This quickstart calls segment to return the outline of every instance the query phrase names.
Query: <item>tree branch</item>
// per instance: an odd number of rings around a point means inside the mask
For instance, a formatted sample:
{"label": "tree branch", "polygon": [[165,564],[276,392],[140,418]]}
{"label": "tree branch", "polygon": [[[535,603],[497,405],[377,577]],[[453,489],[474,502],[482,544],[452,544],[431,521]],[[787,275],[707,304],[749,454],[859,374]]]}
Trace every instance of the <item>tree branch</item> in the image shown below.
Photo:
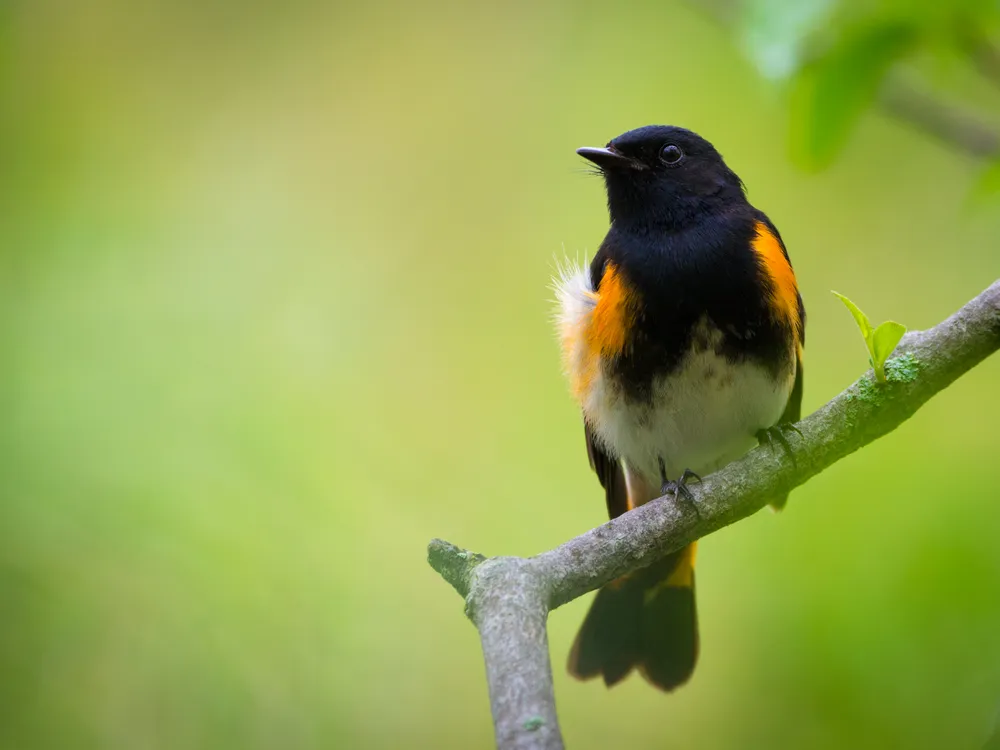
{"label": "tree branch", "polygon": [[984,119],[973,112],[945,102],[897,78],[890,77],[879,93],[879,104],[888,114],[905,123],[912,125],[952,147],[977,158],[992,158],[1000,154],[1000,133],[985,123]]}
{"label": "tree branch", "polygon": [[548,612],[622,575],[648,565],[699,538],[756,512],[772,497],[786,493],[839,460],[898,427],[932,397],[1000,347],[1000,279],[948,319],[929,330],[907,334],[886,366],[887,383],[878,385],[871,371],[798,425],[802,438],[793,441],[794,457],[759,446],[694,487],[696,511],[671,497],[659,498],[533,558],[500,557],[486,558],[437,539],[429,543],[428,558],[431,565],[466,599],[466,612],[479,631],[485,660],[497,745],[500,749],[563,748],[558,727],[545,625]]}

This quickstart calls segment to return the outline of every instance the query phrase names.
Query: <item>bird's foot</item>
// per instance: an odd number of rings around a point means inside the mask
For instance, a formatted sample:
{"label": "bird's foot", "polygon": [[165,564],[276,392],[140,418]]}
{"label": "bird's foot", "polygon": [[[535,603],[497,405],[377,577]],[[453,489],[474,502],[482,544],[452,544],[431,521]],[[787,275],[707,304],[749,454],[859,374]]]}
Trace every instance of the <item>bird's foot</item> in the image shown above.
{"label": "bird's foot", "polygon": [[803,437],[801,430],[793,423],[785,423],[759,430],[756,434],[758,444],[762,446],[766,444],[774,451],[776,442],[780,444],[792,462],[793,466],[798,467],[794,453],[787,437],[786,432],[793,432],[797,434],[801,440]]}
{"label": "bird's foot", "polygon": [[676,500],[683,502],[691,508],[700,521],[700,513],[695,502],[695,498],[688,485],[689,480],[694,480],[700,483],[702,478],[697,474],[689,469],[685,469],[677,480],[667,480],[665,472],[664,464],[661,458],[660,462],[661,486],[661,496],[669,495],[673,495]]}

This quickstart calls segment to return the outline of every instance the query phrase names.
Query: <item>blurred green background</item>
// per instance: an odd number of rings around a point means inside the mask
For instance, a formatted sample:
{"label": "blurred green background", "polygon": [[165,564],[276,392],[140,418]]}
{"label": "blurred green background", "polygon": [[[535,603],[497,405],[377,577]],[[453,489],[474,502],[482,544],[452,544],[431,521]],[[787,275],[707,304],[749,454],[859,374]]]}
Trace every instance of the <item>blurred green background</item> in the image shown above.
{"label": "blurred green background", "polygon": [[[493,738],[478,638],[454,592],[425,564],[425,543],[435,535],[488,554],[535,554],[603,521],[603,495],[587,464],[579,415],[562,378],[548,286],[557,258],[592,255],[606,230],[603,188],[573,152],[645,123],[680,123],[712,139],[785,235],[809,313],[805,411],[829,400],[867,367],[863,342],[832,288],[851,296],[876,322],[891,317],[918,329],[937,322],[1000,276],[1000,209],[969,201],[983,164],[866,105],[827,169],[808,171],[789,155],[797,134],[785,80],[752,61],[783,49],[774,23],[800,4],[763,3],[744,34],[679,1],[613,6],[594,2],[428,3],[212,2],[34,0],[0,7],[0,748],[488,748]],[[568,679],[563,661],[590,597],[553,612],[550,634],[561,723],[570,748],[981,748],[1000,702],[1000,462],[1000,358],[992,358],[938,397],[895,433],[835,466],[794,493],[785,514],[762,513],[704,540],[698,562],[702,660],[691,684],[667,697],[635,677],[614,690]],[[945,93],[974,95],[985,112],[1000,114],[1000,93],[976,82],[945,52],[913,63]],[[811,3],[813,24],[833,3]]]}

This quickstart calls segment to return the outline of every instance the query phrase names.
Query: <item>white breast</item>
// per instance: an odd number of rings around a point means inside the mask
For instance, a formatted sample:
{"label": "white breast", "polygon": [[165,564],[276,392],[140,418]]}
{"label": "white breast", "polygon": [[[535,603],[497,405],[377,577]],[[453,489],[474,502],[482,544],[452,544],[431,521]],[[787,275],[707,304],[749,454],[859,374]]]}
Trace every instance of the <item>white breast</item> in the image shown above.
{"label": "white breast", "polygon": [[794,366],[789,378],[776,379],[767,369],[749,361],[731,362],[711,348],[689,352],[675,371],[653,383],[650,400],[632,401],[605,373],[599,388],[593,391],[585,406],[585,414],[604,444],[655,487],[659,482],[659,461],[663,459],[667,478],[676,479],[686,468],[704,476],[740,456],[755,445],[757,431],[776,424],[784,410],[794,382]]}

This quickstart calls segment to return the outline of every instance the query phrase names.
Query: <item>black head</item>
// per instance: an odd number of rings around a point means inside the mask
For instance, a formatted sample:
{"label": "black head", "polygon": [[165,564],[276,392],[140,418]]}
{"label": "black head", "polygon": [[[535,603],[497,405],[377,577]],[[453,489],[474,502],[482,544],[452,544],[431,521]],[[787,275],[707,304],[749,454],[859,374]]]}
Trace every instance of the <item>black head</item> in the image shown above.
{"label": "black head", "polygon": [[647,126],[626,132],[610,141],[605,148],[580,148],[576,152],[598,166],[606,182],[611,221],[669,226],[684,225],[701,215],[746,202],[741,181],[727,166],[721,156],[710,143],[691,131],[676,126]]}

